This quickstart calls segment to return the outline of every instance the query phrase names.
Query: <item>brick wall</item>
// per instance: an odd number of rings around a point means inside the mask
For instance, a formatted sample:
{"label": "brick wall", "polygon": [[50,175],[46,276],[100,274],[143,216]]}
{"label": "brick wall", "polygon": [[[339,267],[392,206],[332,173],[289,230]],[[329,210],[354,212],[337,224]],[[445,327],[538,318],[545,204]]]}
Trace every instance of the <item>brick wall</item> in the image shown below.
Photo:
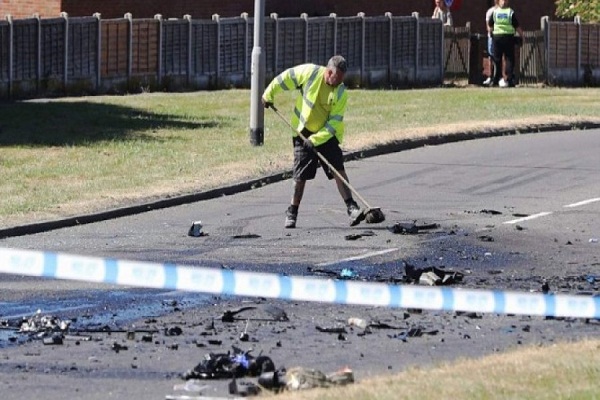
{"label": "brick wall", "polygon": [[[127,12],[132,13],[133,18],[151,18],[160,13],[165,18],[181,18],[184,14],[189,14],[196,19],[210,19],[213,14],[218,14],[224,17],[238,16],[245,11],[252,16],[254,12],[254,0],[204,0],[200,1],[184,0],[125,0],[117,1],[95,0],[62,0],[63,8],[71,15],[91,15],[96,12],[100,12],[103,18],[121,18]],[[267,4],[271,0],[266,0]]]}
{"label": "brick wall", "polygon": [[[16,18],[21,18],[37,12],[43,17],[57,16],[61,11],[65,11],[71,16],[90,16],[96,12],[100,12],[103,18],[120,18],[127,12],[131,12],[134,18],[151,18],[156,14],[161,14],[166,18],[180,18],[187,13],[198,19],[209,19],[214,13],[226,17],[239,16],[243,11],[253,16],[255,0],[205,0],[201,1],[183,0],[125,0],[117,1],[95,0],[0,0],[2,7],[1,15],[10,13]],[[430,16],[433,10],[433,0],[304,0],[300,1],[284,0],[265,0],[265,14],[278,13],[281,17],[298,16],[304,12],[311,16],[324,16],[335,13],[341,16],[350,16],[362,11],[368,16],[382,15],[388,11],[397,16],[408,15],[415,11],[424,16]],[[545,15],[552,17],[555,9],[554,0],[511,0],[511,6],[515,9],[524,30],[537,30],[540,26],[540,18]],[[485,32],[484,18],[487,9],[494,0],[462,0],[460,8],[452,12],[455,26],[464,26],[467,22],[471,22],[472,32]]]}
{"label": "brick wall", "polygon": [[0,0],[0,18],[3,18],[10,13],[14,19],[19,19],[31,17],[34,13],[38,13],[42,17],[48,18],[49,17],[59,17],[61,10],[61,0]]}

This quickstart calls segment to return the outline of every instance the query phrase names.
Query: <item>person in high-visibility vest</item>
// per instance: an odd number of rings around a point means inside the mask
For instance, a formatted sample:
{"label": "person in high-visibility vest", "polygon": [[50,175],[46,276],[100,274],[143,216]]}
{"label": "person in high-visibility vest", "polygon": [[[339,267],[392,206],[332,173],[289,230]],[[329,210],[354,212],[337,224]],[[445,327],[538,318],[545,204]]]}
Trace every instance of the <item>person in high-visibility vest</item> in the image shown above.
{"label": "person in high-visibility vest", "polygon": [[[348,95],[343,81],[347,70],[347,63],[343,56],[337,55],[330,58],[326,66],[311,64],[302,64],[285,70],[272,80],[263,93],[262,100],[265,108],[273,107],[275,96],[284,91],[298,90],[300,92],[297,98],[291,120],[291,126],[308,140],[303,140],[297,133],[293,133],[294,159],[293,171],[294,187],[291,203],[286,211],[285,228],[296,228],[298,211],[304,192],[306,181],[314,179],[319,163],[318,152],[348,181],[344,166],[343,154],[340,146],[344,136],[344,114],[346,110]],[[326,165],[321,165],[328,178],[335,179],[338,190],[346,205],[348,215],[353,219],[360,213],[360,208],[352,197],[352,193],[338,176],[332,173]]]}
{"label": "person in high-visibility vest", "polygon": [[[499,0],[498,7],[493,11],[491,16],[488,20],[488,31],[491,32],[493,39],[493,55],[495,66],[493,85],[499,85],[503,87],[515,85],[514,79],[515,45],[519,44],[523,37],[523,32],[513,9],[509,7],[509,0]],[[502,64],[503,56],[505,57],[506,79],[502,78]],[[518,32],[520,36],[518,41],[514,34]]]}

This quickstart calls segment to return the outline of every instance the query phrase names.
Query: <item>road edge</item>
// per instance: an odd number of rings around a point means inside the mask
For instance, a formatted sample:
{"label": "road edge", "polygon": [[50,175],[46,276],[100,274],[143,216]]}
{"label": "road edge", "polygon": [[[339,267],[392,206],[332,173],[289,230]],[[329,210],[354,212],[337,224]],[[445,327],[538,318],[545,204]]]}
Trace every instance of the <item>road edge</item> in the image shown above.
{"label": "road edge", "polygon": [[[232,195],[291,178],[291,171],[287,170],[247,181],[217,188],[206,191],[165,198],[154,201],[87,214],[48,221],[39,222],[0,229],[0,239],[40,233],[80,225],[98,222],[191,203]],[[400,140],[372,147],[350,152],[344,155],[345,161],[350,161],[419,148],[420,147],[446,144],[462,141],[520,134],[530,134],[554,131],[595,129],[600,128],[600,123],[588,121],[565,123],[554,123],[540,126],[526,127],[512,127],[508,129],[495,129],[483,131],[467,132],[458,132],[447,134]]]}

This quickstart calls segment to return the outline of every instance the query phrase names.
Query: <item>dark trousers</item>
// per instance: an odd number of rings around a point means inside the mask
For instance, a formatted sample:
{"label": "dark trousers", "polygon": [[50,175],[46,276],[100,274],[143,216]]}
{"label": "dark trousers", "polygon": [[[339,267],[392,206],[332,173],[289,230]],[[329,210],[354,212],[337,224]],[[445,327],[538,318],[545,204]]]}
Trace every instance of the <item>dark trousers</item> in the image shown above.
{"label": "dark trousers", "polygon": [[493,55],[495,67],[494,78],[493,82],[497,85],[500,80],[503,72],[502,67],[503,55],[505,58],[505,64],[507,79],[510,84],[514,84],[514,74],[515,52],[515,39],[513,35],[496,35],[493,39]]}

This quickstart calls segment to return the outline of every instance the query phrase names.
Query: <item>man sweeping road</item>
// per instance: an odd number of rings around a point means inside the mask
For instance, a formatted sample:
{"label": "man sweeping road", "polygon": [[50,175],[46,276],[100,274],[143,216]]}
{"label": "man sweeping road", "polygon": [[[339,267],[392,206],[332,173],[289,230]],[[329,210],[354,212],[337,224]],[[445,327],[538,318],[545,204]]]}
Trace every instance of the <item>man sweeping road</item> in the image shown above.
{"label": "man sweeping road", "polygon": [[274,97],[283,91],[299,89],[300,93],[296,101],[291,123],[295,132],[292,139],[294,148],[294,163],[293,170],[294,188],[291,203],[286,211],[285,228],[296,228],[298,211],[304,192],[306,181],[314,179],[320,160],[317,152],[321,154],[339,174],[333,173],[325,162],[321,164],[328,179],[335,179],[338,190],[346,205],[348,214],[354,222],[361,213],[360,207],[353,198],[351,191],[341,177],[348,181],[344,166],[343,154],[340,147],[344,134],[344,115],[346,108],[348,95],[343,81],[347,68],[346,60],[339,54],[329,60],[326,67],[313,64],[303,64],[287,69],[273,79],[263,93],[262,100],[265,108],[274,107]]}

